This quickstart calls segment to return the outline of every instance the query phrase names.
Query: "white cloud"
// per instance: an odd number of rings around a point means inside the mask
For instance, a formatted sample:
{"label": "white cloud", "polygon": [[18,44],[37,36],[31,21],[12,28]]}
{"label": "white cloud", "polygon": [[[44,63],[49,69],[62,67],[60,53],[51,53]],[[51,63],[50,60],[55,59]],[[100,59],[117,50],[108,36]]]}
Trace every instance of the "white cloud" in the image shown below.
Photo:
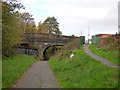
{"label": "white cloud", "polygon": [[87,28],[89,25],[91,28],[91,35],[93,35],[99,33],[113,33],[117,32],[117,18],[118,20],[117,14],[118,14],[117,10],[118,2],[120,0],[21,0],[21,3],[26,7],[26,11],[27,11],[33,14],[34,17],[37,24],[41,19],[42,23],[48,16],[55,16],[60,24],[60,30],[66,35],[70,35],[74,34],[78,36],[79,36],[81,31],[82,29],[87,38],[88,29]]}

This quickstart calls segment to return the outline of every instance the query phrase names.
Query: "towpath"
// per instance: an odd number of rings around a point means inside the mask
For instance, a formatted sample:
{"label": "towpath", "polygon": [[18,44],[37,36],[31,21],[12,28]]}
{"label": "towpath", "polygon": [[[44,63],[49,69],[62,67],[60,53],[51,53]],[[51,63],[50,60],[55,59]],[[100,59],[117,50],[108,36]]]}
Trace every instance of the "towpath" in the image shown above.
{"label": "towpath", "polygon": [[32,65],[28,71],[23,75],[17,84],[14,88],[58,88],[58,84],[57,83],[54,75],[49,66],[48,62],[46,61],[40,61]]}
{"label": "towpath", "polygon": [[94,59],[99,61],[103,63],[104,64],[109,65],[107,66],[118,68],[120,71],[120,67],[117,65],[113,63],[108,60],[101,57],[92,53],[89,49],[88,47],[90,46],[86,45],[83,47],[84,52],[88,54],[86,55],[88,55]]}

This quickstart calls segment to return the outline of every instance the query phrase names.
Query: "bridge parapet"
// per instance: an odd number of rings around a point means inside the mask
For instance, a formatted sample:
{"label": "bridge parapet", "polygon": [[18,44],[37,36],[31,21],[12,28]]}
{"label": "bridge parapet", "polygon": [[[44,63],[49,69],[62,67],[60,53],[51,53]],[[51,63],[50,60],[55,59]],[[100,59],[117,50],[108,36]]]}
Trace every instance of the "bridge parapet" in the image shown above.
{"label": "bridge parapet", "polygon": [[55,35],[45,34],[33,33],[35,34],[27,33],[29,34],[25,34],[23,37],[25,38],[25,41],[30,42],[41,42],[48,43],[46,42],[57,43],[66,43],[76,38],[79,38],[77,37],[67,36],[59,35]]}
{"label": "bridge parapet", "polygon": [[28,33],[23,35],[24,39],[24,43],[32,44],[33,45],[37,48],[39,52],[39,55],[42,59],[43,57],[44,50],[46,50],[46,48],[52,46],[52,45],[55,46],[61,46],[62,44],[62,46],[69,42],[70,42],[75,39],[80,37],[65,36],[61,35],[56,35],[46,34],[32,33]]}

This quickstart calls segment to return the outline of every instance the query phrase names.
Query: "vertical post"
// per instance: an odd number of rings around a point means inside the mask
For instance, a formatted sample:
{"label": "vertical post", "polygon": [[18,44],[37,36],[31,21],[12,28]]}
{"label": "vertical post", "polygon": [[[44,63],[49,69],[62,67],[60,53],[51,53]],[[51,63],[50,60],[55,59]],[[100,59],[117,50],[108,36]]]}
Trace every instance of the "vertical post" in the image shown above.
{"label": "vertical post", "polygon": [[29,47],[28,49],[28,56],[29,54]]}
{"label": "vertical post", "polygon": [[27,55],[29,55],[29,49],[27,47]]}
{"label": "vertical post", "polygon": [[25,55],[25,48],[23,48],[24,53]]}
{"label": "vertical post", "polygon": [[27,51],[25,47],[25,54],[27,54]]}
{"label": "vertical post", "polygon": [[89,43],[89,25],[88,27],[88,45]]}
{"label": "vertical post", "polygon": [[26,53],[28,56],[28,49],[26,47]]}
{"label": "vertical post", "polygon": [[78,50],[80,46],[80,38],[79,36],[78,43]]}

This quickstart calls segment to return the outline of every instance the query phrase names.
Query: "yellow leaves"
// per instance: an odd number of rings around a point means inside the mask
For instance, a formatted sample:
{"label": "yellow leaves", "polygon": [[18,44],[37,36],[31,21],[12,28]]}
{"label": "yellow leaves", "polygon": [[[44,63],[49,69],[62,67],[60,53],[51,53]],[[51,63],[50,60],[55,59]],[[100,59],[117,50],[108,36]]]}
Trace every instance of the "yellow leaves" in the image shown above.
{"label": "yellow leaves", "polygon": [[37,27],[38,34],[39,33],[48,33],[44,25],[45,24],[41,24],[41,21]]}
{"label": "yellow leaves", "polygon": [[[6,7],[8,6],[4,3],[2,3],[2,7]],[[1,3],[0,6],[1,8]]]}
{"label": "yellow leaves", "polygon": [[[20,19],[19,21],[18,17],[15,16],[15,13],[7,14],[11,12],[11,9],[10,11],[9,7],[5,6],[7,7],[2,8],[6,11],[2,11],[3,15],[2,20],[2,45],[3,55],[11,56],[12,55],[13,57],[13,54],[12,54],[14,50],[13,47],[17,45],[21,42],[22,38],[21,39],[22,31],[21,29],[20,26],[21,28],[20,23]],[[8,11],[5,10],[9,9]],[[5,5],[7,5],[6,3]],[[3,5],[4,7],[4,4]]]}

